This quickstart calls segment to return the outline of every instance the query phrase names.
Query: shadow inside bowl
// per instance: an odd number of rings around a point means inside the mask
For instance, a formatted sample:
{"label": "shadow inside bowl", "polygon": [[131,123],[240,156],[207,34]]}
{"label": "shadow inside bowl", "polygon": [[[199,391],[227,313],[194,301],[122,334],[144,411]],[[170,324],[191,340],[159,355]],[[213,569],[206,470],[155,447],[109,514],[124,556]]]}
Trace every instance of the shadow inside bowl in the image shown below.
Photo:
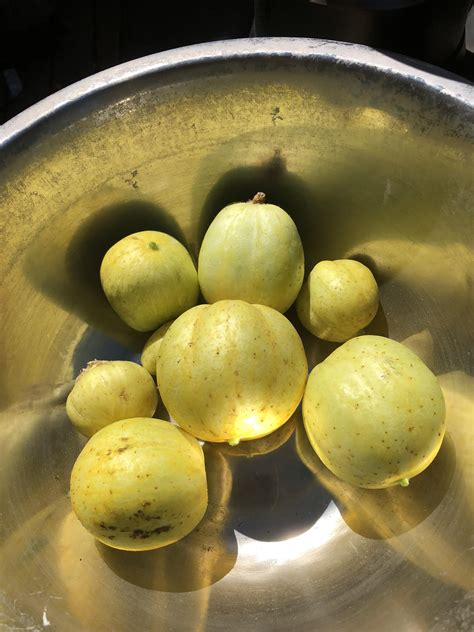
{"label": "shadow inside bowl", "polygon": [[[107,191],[103,193],[82,198],[66,211],[52,219],[47,229],[37,235],[28,249],[24,266],[25,274],[36,290],[70,313],[74,314],[109,338],[136,352],[140,351],[148,335],[133,330],[125,324],[111,308],[102,289],[100,279],[100,265],[105,254],[110,247],[125,236],[143,230],[155,230],[165,232],[184,242],[183,235],[175,219],[159,206],[146,200],[136,197],[129,199],[119,192]],[[77,217],[82,218],[81,223],[77,225]]]}
{"label": "shadow inside bowl", "polygon": [[408,532],[421,523],[440,505],[448,490],[455,471],[456,459],[454,444],[450,437],[446,435],[438,455],[430,466],[423,472],[410,480],[410,484],[406,489],[399,486],[372,490],[355,487],[337,478],[323,464],[312,448],[308,439],[301,419],[297,426],[296,433],[297,450],[302,462],[315,476],[320,484],[332,494],[344,520],[351,529],[364,537],[374,539],[387,539]]}
{"label": "shadow inside bowl", "polygon": [[[286,161],[279,149],[275,149],[272,157],[258,165],[237,167],[226,172],[214,185],[205,200],[200,215],[198,225],[198,240],[200,245],[210,224],[219,212],[228,205],[237,202],[242,202],[252,199],[257,192],[264,192],[266,196],[266,202],[282,207],[292,218],[299,230],[304,245],[306,240],[311,238],[304,229],[304,218],[313,214],[314,201],[303,179],[288,170],[286,166]],[[310,244],[306,244],[305,251],[310,248]],[[205,165],[209,171],[211,165]],[[213,159],[218,161],[219,157]]]}
{"label": "shadow inside bowl", "polygon": [[332,495],[325,487],[315,484],[314,478],[300,460],[295,450],[295,440],[294,435],[279,448],[269,453],[253,458],[231,459],[234,484],[230,501],[231,523],[237,531],[255,540],[271,542],[282,541],[292,538],[310,529],[324,513],[332,499]]}

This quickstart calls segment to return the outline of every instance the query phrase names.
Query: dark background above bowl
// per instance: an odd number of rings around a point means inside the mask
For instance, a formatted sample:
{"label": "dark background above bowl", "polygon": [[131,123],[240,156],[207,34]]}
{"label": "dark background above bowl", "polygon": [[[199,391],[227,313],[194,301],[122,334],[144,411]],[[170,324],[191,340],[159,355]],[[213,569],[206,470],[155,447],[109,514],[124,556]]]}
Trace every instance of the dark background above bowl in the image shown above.
{"label": "dark background above bowl", "polygon": [[0,124],[46,96],[91,74],[126,61],[160,51],[202,42],[257,36],[281,36],[314,37],[359,43],[401,54],[450,70],[469,80],[474,78],[474,12],[465,24],[472,0],[394,0],[390,2],[374,0],[241,0],[230,2],[211,0],[190,4],[151,2],[144,0],[72,0],[66,3],[55,0],[0,0]]}

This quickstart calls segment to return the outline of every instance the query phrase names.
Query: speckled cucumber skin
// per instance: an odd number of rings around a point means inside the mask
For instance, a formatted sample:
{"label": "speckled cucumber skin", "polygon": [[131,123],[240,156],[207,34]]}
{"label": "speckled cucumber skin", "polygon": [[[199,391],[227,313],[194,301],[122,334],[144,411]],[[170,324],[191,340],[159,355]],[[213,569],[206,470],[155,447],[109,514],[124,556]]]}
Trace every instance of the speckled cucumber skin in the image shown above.
{"label": "speckled cucumber skin", "polygon": [[197,303],[199,292],[197,273],[191,257],[184,246],[170,235],[156,231],[142,231],[125,237],[110,248],[105,255],[100,268],[100,276],[103,289],[108,300],[114,310],[122,320],[132,328],[139,331],[151,331],[179,315]]}
{"label": "speckled cucumber skin", "polygon": [[299,295],[296,303],[298,316],[302,324],[312,333],[319,338],[334,342],[343,342],[356,335],[373,320],[377,312],[379,300],[378,287],[372,272],[365,266],[357,261],[345,259],[330,261],[321,261],[312,269]]}
{"label": "speckled cucumber skin", "polygon": [[208,496],[203,451],[198,441],[183,430],[163,420],[140,418],[118,421],[106,427],[93,436],[79,455],[72,470],[70,492],[73,509],[84,527],[100,541],[114,548],[129,550],[148,550],[162,547],[175,542],[185,536],[200,522],[207,508]]}
{"label": "speckled cucumber skin", "polygon": [[303,416],[306,432],[313,448],[326,466],[338,477],[354,485],[367,488],[383,488],[397,484],[422,472],[433,460],[440,448],[445,430],[445,405],[441,389],[435,376],[414,353],[399,343],[380,336],[360,336],[345,343],[313,369],[309,377],[303,400]]}
{"label": "speckled cucumber skin", "polygon": [[114,422],[133,417],[151,417],[155,412],[158,400],[158,392],[153,379],[143,367],[135,363],[127,361],[93,361],[79,374],[66,402],[66,411],[70,420],[77,430],[89,438],[100,429]]}
{"label": "speckled cucumber skin", "polygon": [[249,202],[230,204],[218,214],[209,227],[204,238],[199,255],[198,267],[199,281],[202,293],[209,304],[226,299],[239,299],[250,303],[266,305],[282,312],[286,312],[296,299],[304,278],[304,255],[302,243],[295,224],[289,215],[281,208],[271,204]]}
{"label": "speckled cucumber skin", "polygon": [[175,421],[195,436],[206,441],[234,443],[264,436],[279,428],[293,413],[302,397],[307,377],[307,362],[302,342],[292,324],[280,313],[268,307],[229,300],[195,307],[178,318],[170,327],[160,347],[156,371],[159,388],[164,404]]}

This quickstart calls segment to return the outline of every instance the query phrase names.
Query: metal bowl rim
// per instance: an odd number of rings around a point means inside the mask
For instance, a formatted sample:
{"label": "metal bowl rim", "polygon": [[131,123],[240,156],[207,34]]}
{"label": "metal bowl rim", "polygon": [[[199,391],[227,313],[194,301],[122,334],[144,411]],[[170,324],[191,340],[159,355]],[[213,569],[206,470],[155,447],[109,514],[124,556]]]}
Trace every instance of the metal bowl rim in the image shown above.
{"label": "metal bowl rim", "polygon": [[0,149],[28,130],[67,106],[108,88],[142,76],[199,63],[263,57],[283,57],[309,61],[332,59],[349,66],[365,67],[381,71],[385,74],[408,79],[412,82],[432,89],[438,93],[451,97],[474,109],[474,85],[464,84],[462,79],[428,64],[416,61],[414,67],[408,58],[396,55],[396,57],[363,45],[319,39],[299,38],[271,38],[247,38],[203,43],[165,51],[129,61],[97,73],[72,84],[31,106],[0,126]]}

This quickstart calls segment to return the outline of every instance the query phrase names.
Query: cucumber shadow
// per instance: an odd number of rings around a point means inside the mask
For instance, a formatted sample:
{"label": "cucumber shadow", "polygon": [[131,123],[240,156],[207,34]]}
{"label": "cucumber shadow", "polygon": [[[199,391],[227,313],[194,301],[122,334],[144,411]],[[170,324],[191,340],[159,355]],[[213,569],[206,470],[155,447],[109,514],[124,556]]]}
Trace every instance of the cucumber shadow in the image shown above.
{"label": "cucumber shadow", "polygon": [[154,230],[166,232],[185,244],[182,232],[176,220],[161,207],[146,200],[135,198],[130,199],[113,192],[105,192],[79,200],[62,214],[52,218],[50,222],[28,247],[24,267],[25,274],[34,288],[64,310],[73,314],[105,336],[118,342],[129,350],[140,351],[147,336],[130,328],[115,314],[104,295],[100,281],[100,267],[103,256],[112,245],[127,235],[144,230]]}
{"label": "cucumber shadow", "polygon": [[337,478],[325,467],[312,448],[305,432],[302,420],[299,420],[296,430],[296,448],[301,461],[315,477],[318,483],[331,494],[340,511],[342,517],[350,529],[366,538],[383,540],[391,538],[410,531],[425,520],[442,502],[452,481],[456,465],[456,455],[453,440],[447,435],[436,458],[426,470],[411,480],[407,489],[399,486],[374,490],[355,487]]}
{"label": "cucumber shadow", "polygon": [[270,159],[258,165],[237,167],[228,171],[220,178],[207,195],[199,215],[197,230],[198,243],[201,244],[208,227],[217,214],[227,205],[252,199],[256,192],[264,192],[266,196],[266,202],[280,206],[291,216],[296,225],[301,236],[305,253],[310,252],[314,249],[311,238],[311,233],[308,228],[314,215],[315,202],[314,197],[302,178],[291,172],[287,169],[285,159],[277,148]]}

